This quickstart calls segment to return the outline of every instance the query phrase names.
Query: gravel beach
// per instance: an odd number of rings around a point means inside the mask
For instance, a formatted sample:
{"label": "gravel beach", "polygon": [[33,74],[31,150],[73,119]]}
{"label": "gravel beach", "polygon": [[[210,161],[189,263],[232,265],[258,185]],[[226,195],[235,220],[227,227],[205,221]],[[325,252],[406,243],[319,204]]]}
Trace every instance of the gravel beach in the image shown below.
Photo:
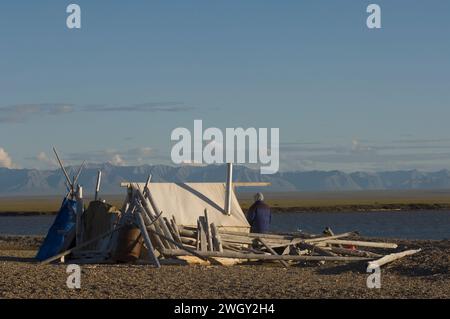
{"label": "gravel beach", "polygon": [[450,298],[450,241],[397,241],[402,249],[421,247],[424,251],[382,267],[381,289],[367,289],[366,284],[367,275],[364,263],[351,264],[327,263],[323,265],[313,264],[301,264],[285,269],[275,264],[250,264],[230,266],[196,266],[164,265],[160,270],[147,265],[82,265],[81,290],[69,290],[66,285],[66,265],[56,264],[41,266],[33,260],[42,237],[11,236],[0,238],[0,298]]}

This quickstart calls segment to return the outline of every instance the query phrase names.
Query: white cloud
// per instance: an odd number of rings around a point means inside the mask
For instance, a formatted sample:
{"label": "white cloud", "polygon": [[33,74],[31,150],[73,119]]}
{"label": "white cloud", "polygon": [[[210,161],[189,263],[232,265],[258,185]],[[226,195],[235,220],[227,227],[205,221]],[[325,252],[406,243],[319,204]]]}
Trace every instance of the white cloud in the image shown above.
{"label": "white cloud", "polygon": [[144,146],[146,147],[139,147],[128,149],[121,150],[119,149],[108,149],[74,153],[65,154],[65,159],[72,161],[80,161],[85,160],[90,163],[103,163],[107,162],[116,165],[128,165],[147,164],[152,162],[157,158],[159,158],[156,150],[150,147]]}
{"label": "white cloud", "polygon": [[36,157],[37,161],[38,161],[50,167],[52,167],[57,166],[56,161],[50,158],[49,158],[45,152],[39,152]]}
{"label": "white cloud", "polygon": [[110,163],[116,166],[124,166],[126,164],[124,160],[122,159],[121,155],[117,154],[115,154],[110,161]]}
{"label": "white cloud", "polygon": [[10,168],[15,168],[17,167],[13,162],[11,158],[7,152],[2,148],[0,148],[0,167]]}

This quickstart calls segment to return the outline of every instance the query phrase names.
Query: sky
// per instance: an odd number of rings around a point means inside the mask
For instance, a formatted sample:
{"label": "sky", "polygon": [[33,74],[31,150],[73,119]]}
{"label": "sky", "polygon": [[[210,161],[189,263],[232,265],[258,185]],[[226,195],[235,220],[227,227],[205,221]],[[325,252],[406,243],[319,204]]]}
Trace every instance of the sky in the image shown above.
{"label": "sky", "polygon": [[[51,147],[55,145],[69,164],[76,164],[85,159],[89,162],[109,162],[116,165],[171,164],[171,131],[179,126],[193,129],[194,119],[202,119],[204,127],[233,128],[280,128],[280,170],[315,170],[378,171],[404,169],[435,170],[450,168],[450,2],[446,0],[296,1],[225,0],[115,1],[90,0],[20,1],[0,2],[0,167],[45,169],[55,167]],[[381,6],[382,29],[368,29],[366,8],[371,2]],[[81,29],[68,29],[66,8],[71,2],[81,6]]]}

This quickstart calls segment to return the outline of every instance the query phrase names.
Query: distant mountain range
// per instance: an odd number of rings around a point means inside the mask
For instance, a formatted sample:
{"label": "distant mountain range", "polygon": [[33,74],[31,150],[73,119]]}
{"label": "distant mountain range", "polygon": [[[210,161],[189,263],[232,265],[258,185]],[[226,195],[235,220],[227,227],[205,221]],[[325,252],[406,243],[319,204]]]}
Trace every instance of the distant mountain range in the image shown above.
{"label": "distant mountain range", "polygon": [[[416,189],[450,189],[450,170],[444,170],[433,172],[421,172],[416,170],[402,171],[393,171],[373,173],[362,172],[346,173],[339,171],[309,171],[283,172],[272,175],[260,175],[259,171],[242,166],[235,166],[233,181],[246,182],[269,182],[273,184],[263,190],[267,191],[322,191],[386,190],[393,189],[399,190]],[[152,182],[224,182],[226,178],[226,168],[222,165],[212,165],[203,167],[193,166],[174,167],[165,165],[119,166],[114,166],[110,164],[90,164],[84,169],[79,181],[86,193],[92,194],[95,186],[97,171],[102,169],[102,194],[121,194],[120,182],[127,181],[145,182],[148,174],[152,174]],[[64,177],[60,170],[14,169],[0,168],[0,196],[25,195],[50,195],[63,194],[65,189]],[[69,168],[73,173],[77,168]]]}

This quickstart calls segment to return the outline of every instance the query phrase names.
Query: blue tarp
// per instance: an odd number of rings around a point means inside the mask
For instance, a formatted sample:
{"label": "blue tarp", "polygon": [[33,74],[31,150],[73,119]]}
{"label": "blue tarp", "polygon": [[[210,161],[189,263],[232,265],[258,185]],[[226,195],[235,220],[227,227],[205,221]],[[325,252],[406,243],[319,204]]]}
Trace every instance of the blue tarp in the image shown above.
{"label": "blue tarp", "polygon": [[75,228],[76,218],[75,214],[76,206],[76,201],[65,198],[62,203],[61,207],[57,215],[53,224],[50,228],[44,241],[40,248],[38,253],[35,258],[40,261],[44,260],[53,256],[61,252],[65,245],[67,245],[66,241],[70,238],[67,236],[73,232]]}

